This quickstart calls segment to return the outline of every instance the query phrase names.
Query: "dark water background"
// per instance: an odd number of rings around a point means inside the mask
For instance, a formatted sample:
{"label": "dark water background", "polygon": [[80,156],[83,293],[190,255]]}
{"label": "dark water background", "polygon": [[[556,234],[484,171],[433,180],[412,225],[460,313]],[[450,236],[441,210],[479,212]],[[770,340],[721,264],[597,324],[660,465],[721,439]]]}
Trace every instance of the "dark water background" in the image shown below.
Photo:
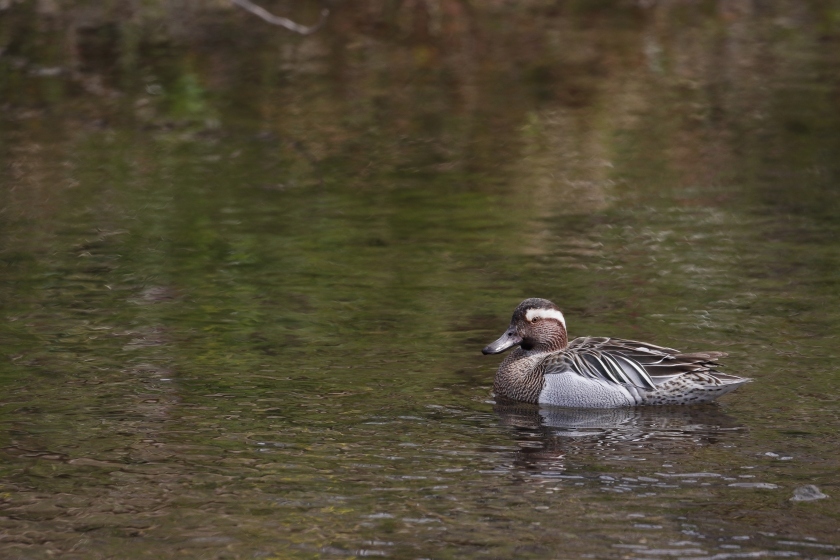
{"label": "dark water background", "polygon": [[[306,39],[272,27],[222,2],[69,3],[0,1],[0,555],[4,558],[316,558],[370,556],[397,558],[840,558],[840,5],[837,1],[579,2],[464,3],[450,0],[337,4],[325,28]],[[572,335],[622,336],[685,349],[727,350],[726,371],[756,380],[715,406],[593,412],[494,406],[490,392],[497,359],[479,351],[504,330],[514,306],[525,297],[548,297],[564,308]],[[302,22],[315,21],[319,5],[264,4]],[[791,502],[797,488],[811,484],[829,498]]]}

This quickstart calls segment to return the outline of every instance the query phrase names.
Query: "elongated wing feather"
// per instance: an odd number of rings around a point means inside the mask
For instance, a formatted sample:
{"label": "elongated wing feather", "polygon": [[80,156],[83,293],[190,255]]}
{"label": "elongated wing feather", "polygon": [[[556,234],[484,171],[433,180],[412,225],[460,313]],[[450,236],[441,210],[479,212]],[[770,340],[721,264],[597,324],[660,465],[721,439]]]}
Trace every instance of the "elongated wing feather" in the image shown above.
{"label": "elongated wing feather", "polygon": [[724,352],[706,352],[682,353],[675,349],[630,340],[596,337],[585,337],[572,340],[565,351],[553,354],[544,360],[545,373],[558,373],[562,371],[571,371],[586,378],[602,380],[611,383],[631,385],[649,390],[682,374],[692,372],[712,372],[717,365],[716,360],[725,356]]}
{"label": "elongated wing feather", "polygon": [[626,381],[620,375],[616,376],[613,370],[601,360],[599,356],[595,353],[585,352],[582,355],[590,369],[593,373],[592,377],[602,377],[615,383],[625,383]]}
{"label": "elongated wing feather", "polygon": [[605,362],[609,364],[613,371],[616,376],[623,380],[625,383],[629,381],[624,375],[624,371],[615,358],[606,353],[602,355]]}
{"label": "elongated wing feather", "polygon": [[639,387],[650,389],[654,389],[654,384],[646,370],[637,362],[617,352],[613,355],[624,371],[633,384]]}

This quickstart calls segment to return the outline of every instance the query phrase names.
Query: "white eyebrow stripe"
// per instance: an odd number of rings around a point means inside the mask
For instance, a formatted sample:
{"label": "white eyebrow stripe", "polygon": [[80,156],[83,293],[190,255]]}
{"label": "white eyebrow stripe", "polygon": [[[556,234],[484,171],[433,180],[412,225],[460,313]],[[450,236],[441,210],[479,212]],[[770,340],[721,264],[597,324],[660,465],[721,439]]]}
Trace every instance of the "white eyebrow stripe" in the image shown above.
{"label": "white eyebrow stripe", "polygon": [[536,318],[549,319],[557,319],[565,328],[566,326],[565,320],[563,314],[559,310],[539,308],[540,309],[529,309],[526,313],[526,318],[528,321],[532,321]]}

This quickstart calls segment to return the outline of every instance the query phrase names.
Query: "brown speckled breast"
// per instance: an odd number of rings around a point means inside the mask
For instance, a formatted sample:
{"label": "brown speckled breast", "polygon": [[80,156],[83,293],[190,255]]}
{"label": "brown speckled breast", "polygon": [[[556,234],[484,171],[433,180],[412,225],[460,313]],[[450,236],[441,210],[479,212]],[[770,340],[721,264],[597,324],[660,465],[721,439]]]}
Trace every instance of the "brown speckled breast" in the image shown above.
{"label": "brown speckled breast", "polygon": [[521,348],[517,348],[504,359],[495,376],[493,390],[498,401],[502,400],[524,402],[536,404],[543,388],[544,382],[542,361],[544,356],[527,356]]}

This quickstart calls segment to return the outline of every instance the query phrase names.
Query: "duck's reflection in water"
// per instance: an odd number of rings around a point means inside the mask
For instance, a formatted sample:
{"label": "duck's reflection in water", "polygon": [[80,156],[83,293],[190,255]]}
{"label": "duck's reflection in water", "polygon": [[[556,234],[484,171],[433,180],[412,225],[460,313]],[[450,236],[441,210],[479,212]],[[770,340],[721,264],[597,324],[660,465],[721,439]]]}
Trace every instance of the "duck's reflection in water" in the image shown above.
{"label": "duck's reflection in water", "polygon": [[732,443],[747,430],[715,405],[600,409],[578,409],[520,404],[495,404],[494,409],[503,424],[514,427],[513,436],[520,448],[514,463],[515,467],[541,471],[546,474],[563,472],[570,463],[582,464],[594,459],[600,461],[649,461],[655,458],[657,466],[671,462],[682,462],[686,455],[709,445]]}

